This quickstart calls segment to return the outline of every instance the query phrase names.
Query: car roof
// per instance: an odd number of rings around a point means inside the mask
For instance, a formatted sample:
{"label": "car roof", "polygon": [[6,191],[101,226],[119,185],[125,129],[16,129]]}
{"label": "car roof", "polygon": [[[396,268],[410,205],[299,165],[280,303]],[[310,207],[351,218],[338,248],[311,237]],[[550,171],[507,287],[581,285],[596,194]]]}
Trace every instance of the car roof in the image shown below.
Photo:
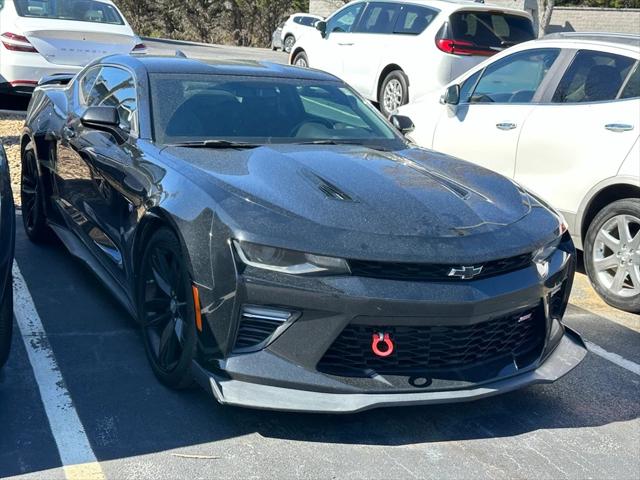
{"label": "car roof", "polygon": [[142,68],[148,73],[172,73],[205,74],[283,78],[294,78],[307,80],[343,82],[336,77],[328,73],[317,70],[284,65],[268,62],[237,60],[225,60],[206,62],[181,56],[118,55],[112,55],[100,59],[97,64],[119,64],[134,69]]}
{"label": "car roof", "polygon": [[[511,8],[484,2],[472,0],[383,0],[387,3],[396,3],[420,5],[433,8],[448,14],[452,13],[459,10],[468,9],[506,12],[512,14],[516,14],[524,16],[530,16],[528,13],[520,9]],[[355,0],[359,2],[364,0]]]}
{"label": "car roof", "polygon": [[637,48],[640,48],[640,35],[611,33],[593,32],[560,32],[551,34],[545,36],[544,39],[555,40],[582,41],[586,41],[592,43],[600,43],[604,45],[615,46],[625,46]]}

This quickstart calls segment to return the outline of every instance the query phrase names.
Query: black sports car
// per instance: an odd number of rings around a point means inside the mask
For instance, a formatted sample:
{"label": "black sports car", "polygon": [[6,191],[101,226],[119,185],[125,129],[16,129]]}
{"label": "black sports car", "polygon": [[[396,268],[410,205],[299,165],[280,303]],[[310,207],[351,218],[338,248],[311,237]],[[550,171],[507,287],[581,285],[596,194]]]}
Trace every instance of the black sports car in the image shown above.
{"label": "black sports car", "polygon": [[15,224],[15,215],[9,173],[8,161],[3,147],[0,142],[0,368],[6,363],[9,353],[12,333],[13,315],[12,266],[13,265]]}
{"label": "black sports car", "polygon": [[[579,336],[561,324],[574,274],[574,248],[559,215],[511,181],[479,167],[412,146],[380,114],[339,79],[321,72],[259,63],[207,64],[183,58],[111,56],[93,63],[72,79],[60,77],[45,80],[33,95],[22,139],[22,196],[26,233],[36,242],[55,232],[72,253],[84,261],[140,322],[148,358],[159,380],[174,388],[186,387],[194,379],[212,391],[220,403],[271,409],[326,412],[352,412],[380,406],[460,401],[496,394],[534,383],[552,382],[576,366],[586,354]],[[399,130],[410,130],[411,122],[405,117],[392,118]]]}

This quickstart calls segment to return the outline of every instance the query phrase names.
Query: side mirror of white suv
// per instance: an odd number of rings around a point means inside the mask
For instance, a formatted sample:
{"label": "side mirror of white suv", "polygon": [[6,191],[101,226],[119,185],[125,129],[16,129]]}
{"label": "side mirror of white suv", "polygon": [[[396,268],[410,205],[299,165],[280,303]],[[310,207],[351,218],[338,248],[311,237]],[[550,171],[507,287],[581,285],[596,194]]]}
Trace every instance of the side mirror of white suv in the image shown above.
{"label": "side mirror of white suv", "polygon": [[450,86],[449,86],[445,92],[442,96],[440,100],[440,104],[458,105],[460,101],[460,85],[455,84]]}
{"label": "side mirror of white suv", "polygon": [[315,25],[315,27],[321,34],[323,38],[326,38],[326,34],[327,22],[325,21],[318,21]]}

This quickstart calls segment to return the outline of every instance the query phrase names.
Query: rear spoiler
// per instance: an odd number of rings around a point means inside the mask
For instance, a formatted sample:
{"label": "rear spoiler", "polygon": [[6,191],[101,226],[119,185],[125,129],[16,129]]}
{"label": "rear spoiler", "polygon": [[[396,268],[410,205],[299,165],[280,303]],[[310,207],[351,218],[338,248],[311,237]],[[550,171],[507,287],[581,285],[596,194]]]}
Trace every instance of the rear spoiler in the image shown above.
{"label": "rear spoiler", "polygon": [[61,73],[59,74],[55,74],[43,77],[39,82],[37,86],[54,85],[59,85],[63,86],[68,84],[72,81],[76,74],[66,73]]}

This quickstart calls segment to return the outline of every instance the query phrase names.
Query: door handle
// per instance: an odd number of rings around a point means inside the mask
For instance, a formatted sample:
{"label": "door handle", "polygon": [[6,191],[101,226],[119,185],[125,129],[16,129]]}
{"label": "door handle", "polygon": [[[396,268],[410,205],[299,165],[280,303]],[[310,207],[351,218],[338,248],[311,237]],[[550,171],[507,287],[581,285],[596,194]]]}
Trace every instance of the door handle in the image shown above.
{"label": "door handle", "polygon": [[609,124],[605,125],[605,128],[610,131],[615,132],[624,132],[633,130],[634,126],[629,124],[611,123],[613,124]]}
{"label": "door handle", "polygon": [[517,124],[509,122],[502,122],[497,124],[496,123],[496,127],[501,130],[507,131],[512,130],[517,128]]}
{"label": "door handle", "polygon": [[338,45],[343,46],[352,46],[355,44],[353,43],[348,43],[344,42],[346,43],[338,43]]}
{"label": "door handle", "polygon": [[65,126],[62,131],[64,138],[68,139],[75,138],[76,134],[75,130],[67,126]]}

